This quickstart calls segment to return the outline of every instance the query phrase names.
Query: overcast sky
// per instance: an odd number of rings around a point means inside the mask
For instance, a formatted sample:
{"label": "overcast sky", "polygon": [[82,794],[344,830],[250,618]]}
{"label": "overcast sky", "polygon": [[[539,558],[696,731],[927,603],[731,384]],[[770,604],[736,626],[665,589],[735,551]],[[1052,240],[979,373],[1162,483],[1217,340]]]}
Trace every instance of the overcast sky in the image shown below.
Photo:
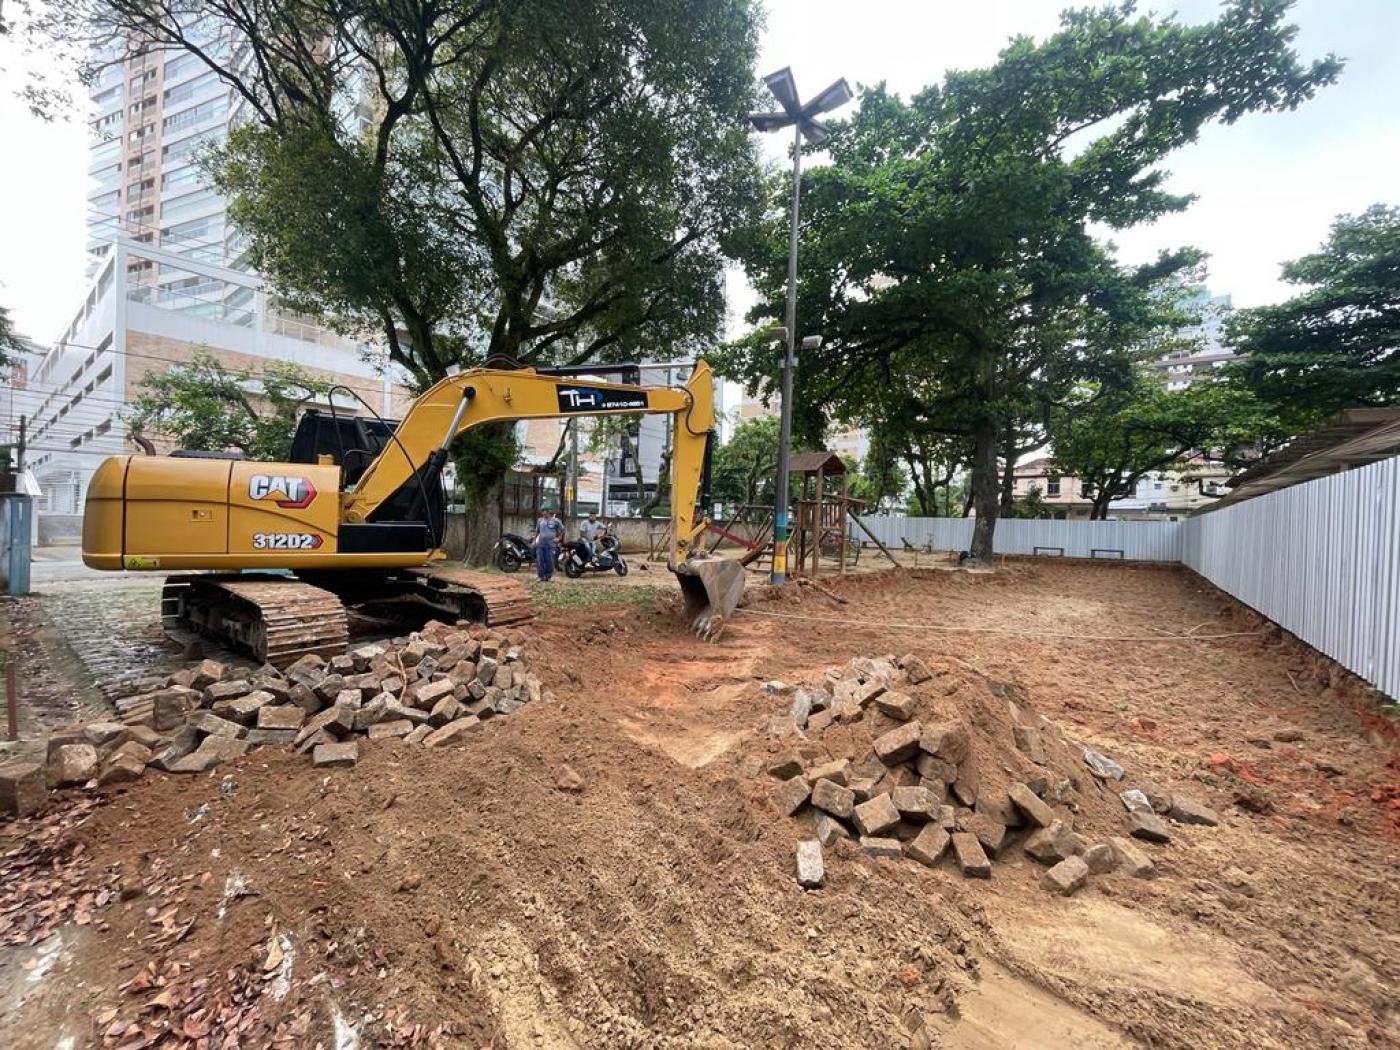
{"label": "overcast sky", "polygon": [[[1394,43],[1400,39],[1400,0],[1300,0],[1293,14],[1301,29],[1296,46],[1305,59],[1332,51],[1348,60],[1342,80],[1296,112],[1247,117],[1232,127],[1208,127],[1199,142],[1171,158],[1171,189],[1200,196],[1189,212],[1116,237],[1126,262],[1151,258],[1161,248],[1191,243],[1210,253],[1210,286],[1244,307],[1274,301],[1288,294],[1277,278],[1279,263],[1316,247],[1336,213],[1360,210],[1375,202],[1400,203],[1400,79]],[[854,85],[883,81],[906,96],[951,69],[986,65],[1013,34],[1044,35],[1054,30],[1062,3],[1051,0],[769,0],[758,75],[790,64],[805,96],[843,75]],[[6,83],[0,95],[0,127],[4,132],[6,164],[0,165],[0,303],[10,306],[21,329],[46,342],[60,331],[84,291],[85,130],[81,122],[45,124],[29,116]],[[1177,10],[1185,22],[1207,19],[1218,6],[1213,0],[1180,0],[1176,3],[1143,4],[1157,11]],[[731,314],[738,315],[750,299],[740,279],[731,280]],[[764,151],[776,162],[785,156],[778,136],[769,136]],[[14,55],[2,57],[10,81],[16,78]]]}

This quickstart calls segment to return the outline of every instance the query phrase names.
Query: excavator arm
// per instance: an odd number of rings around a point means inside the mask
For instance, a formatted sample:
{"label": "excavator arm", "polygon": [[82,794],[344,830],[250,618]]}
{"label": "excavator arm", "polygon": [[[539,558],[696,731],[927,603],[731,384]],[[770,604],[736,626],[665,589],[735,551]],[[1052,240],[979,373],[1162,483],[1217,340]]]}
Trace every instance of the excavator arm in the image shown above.
{"label": "excavator arm", "polygon": [[576,416],[667,414],[672,418],[671,497],[671,564],[678,564],[688,556],[694,538],[708,523],[695,514],[707,444],[714,422],[712,373],[707,363],[699,361],[684,387],[676,388],[584,381],[533,371],[476,369],[443,379],[415,400],[388,444],[364,472],[356,485],[342,496],[342,520],[354,524],[372,522],[389,499],[422,476],[435,480],[446,462],[451,443],[459,434],[482,424],[540,418],[567,418]]}
{"label": "excavator arm", "polygon": [[437,484],[453,439],[470,428],[494,422],[577,416],[667,414],[672,418],[671,493],[671,541],[668,564],[681,585],[686,619],[701,637],[716,638],[739,602],[744,583],[742,566],[727,559],[695,556],[694,540],[709,522],[695,511],[714,419],[712,369],[701,359],[683,388],[592,382],[525,369],[515,370],[477,369],[441,380],[415,401],[394,436],[342,500],[342,520],[352,524],[373,522],[386,503],[406,486]]}

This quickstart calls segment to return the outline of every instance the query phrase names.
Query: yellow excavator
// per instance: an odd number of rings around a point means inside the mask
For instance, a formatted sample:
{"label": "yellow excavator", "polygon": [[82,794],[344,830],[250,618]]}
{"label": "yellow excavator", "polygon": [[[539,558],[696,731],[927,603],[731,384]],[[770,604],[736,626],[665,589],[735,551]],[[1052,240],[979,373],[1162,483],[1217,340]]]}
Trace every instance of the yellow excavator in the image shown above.
{"label": "yellow excavator", "polygon": [[[473,427],[498,421],[602,415],[669,414],[672,418],[670,566],[681,586],[686,620],[702,638],[716,638],[740,600],[745,578],[738,562],[697,554],[696,540],[709,522],[697,512],[715,423],[711,369],[701,360],[683,387],[640,386],[637,365],[573,369],[471,369],[441,380],[414,401],[397,427],[357,417],[305,413],[300,421],[289,462],[259,462],[216,451],[109,457],[95,471],[86,497],[82,541],[84,564],[99,570],[180,571],[167,579],[162,599],[162,620],[172,637],[212,636],[281,667],[305,655],[343,652],[347,643],[347,607],[380,609],[408,601],[449,616],[501,627],[534,618],[525,586],[511,577],[442,565],[445,510],[442,475],[454,437]],[[597,375],[618,373],[631,382],[598,381]]]}

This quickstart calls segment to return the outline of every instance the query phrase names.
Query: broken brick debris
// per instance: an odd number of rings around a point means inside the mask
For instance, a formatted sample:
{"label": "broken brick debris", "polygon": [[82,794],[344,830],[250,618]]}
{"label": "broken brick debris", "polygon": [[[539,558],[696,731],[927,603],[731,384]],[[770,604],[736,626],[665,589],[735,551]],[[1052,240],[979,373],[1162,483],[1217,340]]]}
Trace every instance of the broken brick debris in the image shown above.
{"label": "broken brick debris", "polygon": [[144,680],[142,690],[117,700],[118,719],[102,719],[53,731],[43,761],[0,764],[0,812],[25,816],[42,807],[50,787],[122,784],[142,777],[147,767],[173,773],[201,773],[243,755],[254,746],[284,746],[311,755],[314,765],[334,768],[355,764],[361,740],[397,740],[434,749],[463,741],[484,719],[515,711],[525,704],[553,699],[533,672],[523,649],[474,626],[432,623],[410,636],[356,648],[329,659],[309,653],[280,671],[272,666],[236,670],[217,660],[204,659],[167,677]]}
{"label": "broken brick debris", "polygon": [[[1049,892],[1068,897],[1099,876],[1155,877],[1155,863],[1134,840],[1169,843],[1175,825],[1216,825],[1219,815],[1196,800],[1173,797],[1140,777],[1126,780],[1123,766],[1109,755],[1070,740],[1055,723],[1034,713],[1024,691],[990,681],[986,691],[1004,705],[1010,720],[978,720],[975,711],[944,700],[958,687],[957,678],[911,654],[898,659],[857,657],[844,666],[826,668],[816,685],[761,689],[769,704],[780,696],[788,713],[771,717],[769,732],[784,748],[759,761],[744,763],[752,775],[763,772],[779,781],[771,794],[780,811],[803,822],[815,850],[855,838],[858,852],[881,857],[902,856],[933,869],[948,855],[966,878],[990,878],[992,863],[1015,863],[1014,848],[1045,866],[1039,883]],[[1117,785],[1123,810],[1104,805]]]}

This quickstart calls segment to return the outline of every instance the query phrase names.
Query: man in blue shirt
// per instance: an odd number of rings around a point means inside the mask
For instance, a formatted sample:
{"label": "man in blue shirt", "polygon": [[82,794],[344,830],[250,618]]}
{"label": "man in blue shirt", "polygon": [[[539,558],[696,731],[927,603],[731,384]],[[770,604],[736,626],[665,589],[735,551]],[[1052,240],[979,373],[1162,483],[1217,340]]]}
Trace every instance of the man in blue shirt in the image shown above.
{"label": "man in blue shirt", "polygon": [[537,575],[541,582],[547,582],[552,578],[555,560],[555,547],[562,537],[563,531],[562,523],[556,518],[552,508],[545,508],[537,522],[535,542]]}

